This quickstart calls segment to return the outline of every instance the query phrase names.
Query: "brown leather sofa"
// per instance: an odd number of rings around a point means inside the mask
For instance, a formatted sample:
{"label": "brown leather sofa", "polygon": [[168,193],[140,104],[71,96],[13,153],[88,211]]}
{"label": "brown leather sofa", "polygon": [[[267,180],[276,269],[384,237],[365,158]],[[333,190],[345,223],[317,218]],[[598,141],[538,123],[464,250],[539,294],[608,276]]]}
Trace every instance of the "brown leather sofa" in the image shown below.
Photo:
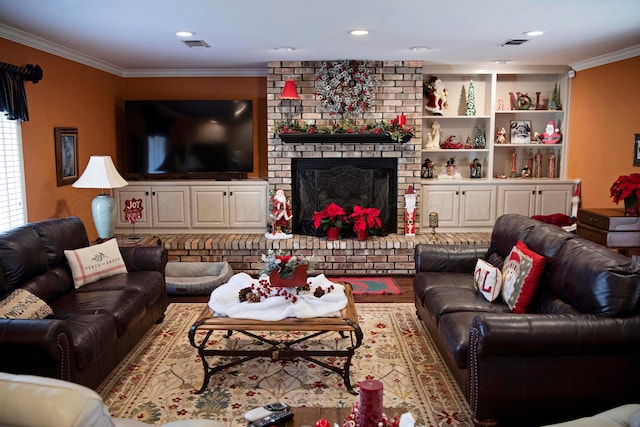
{"label": "brown leather sofa", "polygon": [[[623,404],[640,402],[640,269],[632,260],[561,229],[524,216],[508,214],[500,217],[494,226],[490,246],[430,244],[418,244],[415,249],[416,275],[414,281],[415,303],[417,312],[466,397],[477,425],[505,425],[524,426],[563,421],[586,416]],[[546,265],[532,302],[525,314],[513,314],[501,299],[490,303],[475,289],[473,274],[478,257],[500,268],[517,240],[522,240],[530,249],[546,258]]]}
{"label": "brown leather sofa", "polygon": [[119,247],[128,272],[105,278],[76,289],[63,251],[90,246],[84,224],[76,216],[30,223],[0,234],[0,300],[18,288],[23,288],[45,301],[53,310],[53,315],[40,320],[0,319],[0,371],[57,378],[96,388],[152,325],[162,319],[168,303],[165,287],[164,270],[167,260],[166,250],[162,246],[148,247]]}

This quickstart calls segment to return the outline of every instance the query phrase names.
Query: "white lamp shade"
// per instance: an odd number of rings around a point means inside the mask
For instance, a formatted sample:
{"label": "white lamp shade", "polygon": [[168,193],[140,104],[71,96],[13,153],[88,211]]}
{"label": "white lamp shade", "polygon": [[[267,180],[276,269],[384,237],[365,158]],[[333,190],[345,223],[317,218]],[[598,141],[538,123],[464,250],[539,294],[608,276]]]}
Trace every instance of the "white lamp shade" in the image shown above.
{"label": "white lamp shade", "polygon": [[80,177],[72,186],[78,188],[120,188],[128,185],[128,182],[121,177],[116,168],[110,156],[91,156],[88,164],[84,172]]}

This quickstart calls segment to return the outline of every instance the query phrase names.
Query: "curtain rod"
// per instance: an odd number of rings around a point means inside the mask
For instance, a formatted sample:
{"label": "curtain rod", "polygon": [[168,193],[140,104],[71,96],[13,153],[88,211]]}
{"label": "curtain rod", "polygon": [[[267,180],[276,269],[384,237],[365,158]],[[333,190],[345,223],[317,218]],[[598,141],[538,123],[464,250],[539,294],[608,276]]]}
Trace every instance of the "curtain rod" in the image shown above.
{"label": "curtain rod", "polygon": [[0,62],[0,71],[7,71],[12,72],[21,76],[26,80],[34,83],[38,83],[43,77],[43,72],[42,68],[38,65],[34,65],[28,64],[24,67],[22,67],[2,62]]}

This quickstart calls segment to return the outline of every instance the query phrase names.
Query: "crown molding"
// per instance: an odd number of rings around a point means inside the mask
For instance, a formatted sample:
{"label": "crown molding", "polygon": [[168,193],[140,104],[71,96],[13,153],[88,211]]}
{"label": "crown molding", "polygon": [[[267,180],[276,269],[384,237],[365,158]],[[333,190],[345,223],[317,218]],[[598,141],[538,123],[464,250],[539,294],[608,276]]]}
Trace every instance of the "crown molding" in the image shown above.
{"label": "crown molding", "polygon": [[579,71],[627,59],[638,56],[640,56],[640,44],[629,48],[603,55],[587,60],[577,62],[570,65],[574,70]]}
{"label": "crown molding", "polygon": [[267,75],[267,70],[266,67],[263,69],[142,69],[124,70],[123,77],[128,78],[151,77],[263,77]]}
{"label": "crown molding", "polygon": [[64,58],[76,62],[113,74],[117,75],[122,77],[125,70],[123,68],[115,66],[109,63],[44,39],[6,25],[0,23],[0,37]]}

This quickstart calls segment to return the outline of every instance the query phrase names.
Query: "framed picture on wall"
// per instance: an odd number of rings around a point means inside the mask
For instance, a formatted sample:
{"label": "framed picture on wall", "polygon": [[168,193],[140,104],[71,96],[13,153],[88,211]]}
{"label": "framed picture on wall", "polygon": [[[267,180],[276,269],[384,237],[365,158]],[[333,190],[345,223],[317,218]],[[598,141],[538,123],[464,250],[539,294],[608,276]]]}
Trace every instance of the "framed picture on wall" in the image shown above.
{"label": "framed picture on wall", "polygon": [[511,137],[510,142],[512,144],[526,144],[531,143],[531,121],[525,120],[510,121],[510,133]]}
{"label": "framed picture on wall", "polygon": [[77,128],[69,128],[55,127],[54,132],[57,182],[57,187],[72,184],[79,178],[78,163],[78,132]]}
{"label": "framed picture on wall", "polygon": [[634,156],[633,165],[636,166],[640,166],[640,134],[635,134],[634,137]]}

